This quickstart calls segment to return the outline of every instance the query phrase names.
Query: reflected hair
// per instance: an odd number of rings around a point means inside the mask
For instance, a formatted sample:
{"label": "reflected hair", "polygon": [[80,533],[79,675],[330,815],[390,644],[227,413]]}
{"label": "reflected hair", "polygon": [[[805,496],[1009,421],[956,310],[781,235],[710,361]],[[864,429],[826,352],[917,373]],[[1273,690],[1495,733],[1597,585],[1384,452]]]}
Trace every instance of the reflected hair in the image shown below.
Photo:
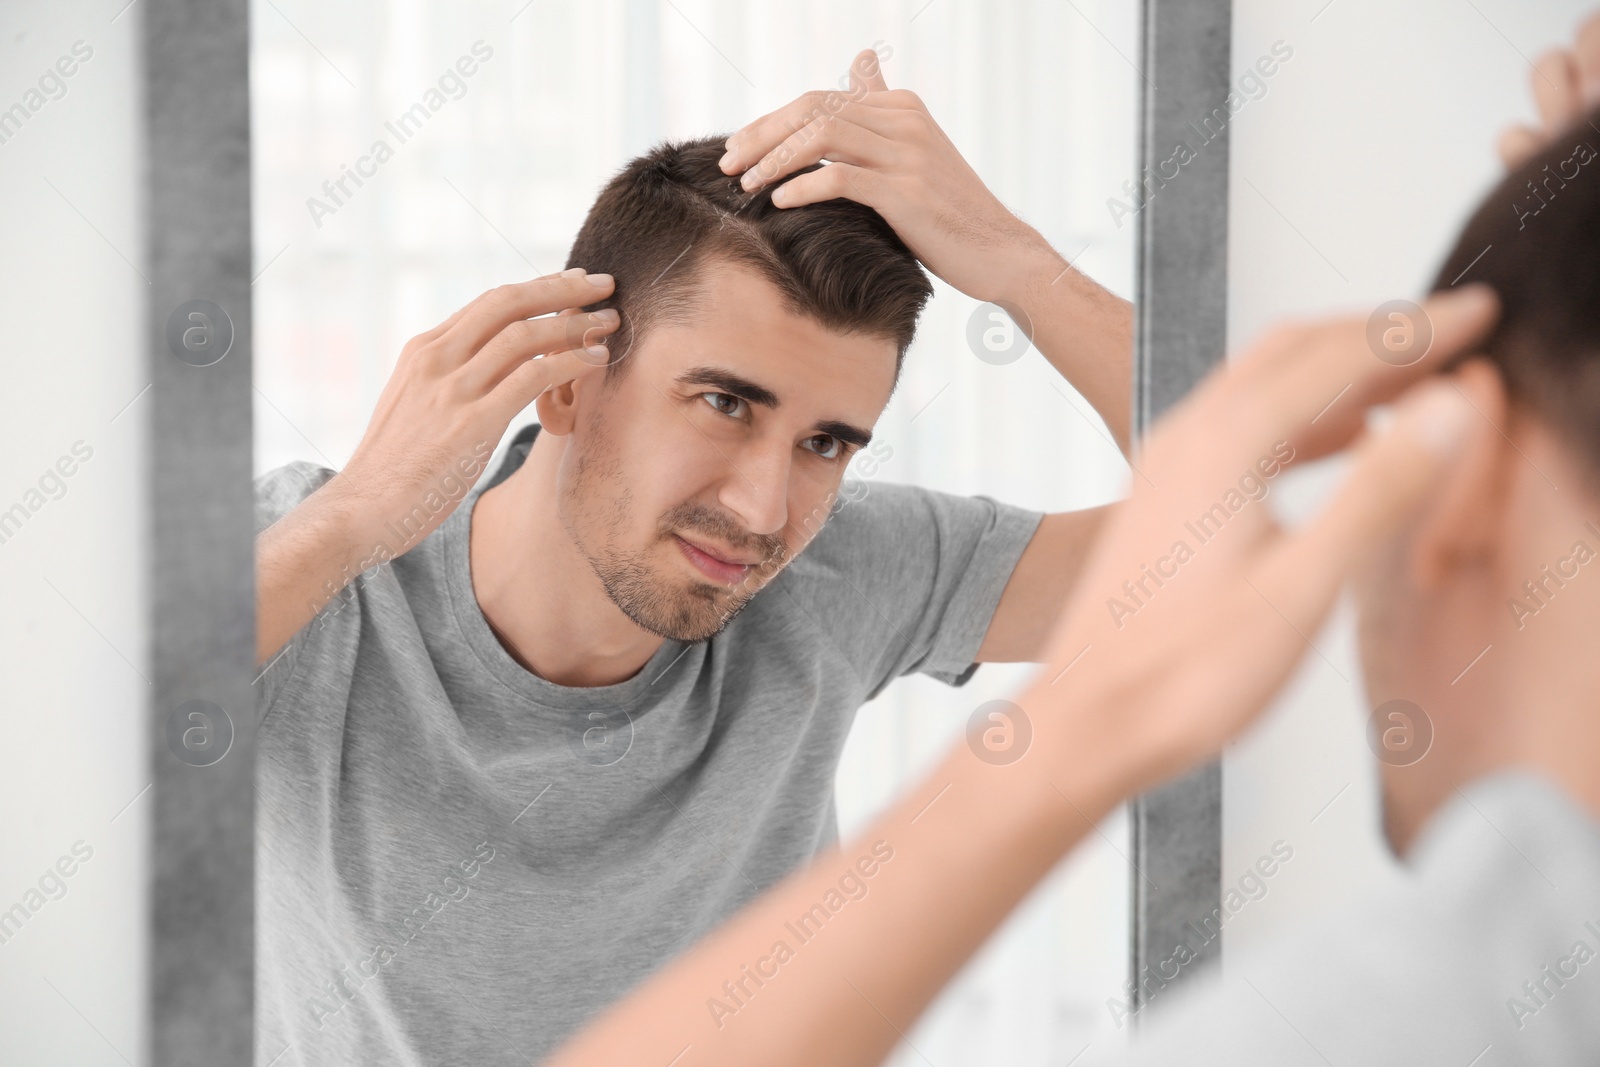
{"label": "reflected hair", "polygon": [[[584,310],[617,309],[621,322],[607,339],[611,350],[605,374],[608,385],[619,379],[644,334],[655,325],[687,325],[695,320],[700,278],[713,261],[753,271],[774,286],[785,309],[835,331],[891,339],[896,347],[895,382],[933,286],[914,255],[876,210],[843,198],[798,207],[777,208],[770,198],[779,181],[750,194],[718,167],[726,136],[666,142],[630,162],[604,186],[575,238],[565,265],[614,276],[614,293]],[[820,168],[815,164],[795,170],[800,175]]]}

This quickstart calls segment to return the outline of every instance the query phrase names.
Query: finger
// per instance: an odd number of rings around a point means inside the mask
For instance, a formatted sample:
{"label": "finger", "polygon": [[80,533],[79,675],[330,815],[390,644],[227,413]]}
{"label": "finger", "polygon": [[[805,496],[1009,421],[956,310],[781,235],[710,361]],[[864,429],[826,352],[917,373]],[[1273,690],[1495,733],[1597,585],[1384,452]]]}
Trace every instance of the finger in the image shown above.
{"label": "finger", "polygon": [[1574,60],[1578,75],[1580,97],[1586,109],[1600,104],[1600,10],[1585,19],[1579,30],[1574,51]]}
{"label": "finger", "polygon": [[[745,171],[741,184],[747,191],[777,181],[785,175],[824,158],[866,165],[885,165],[892,157],[893,143],[915,140],[924,132],[923,125],[931,121],[920,108],[890,106],[888,101],[897,91],[869,93],[868,98],[859,102],[847,102],[833,115],[818,119],[781,142]],[[853,126],[877,136],[875,141],[864,138],[854,130],[838,128],[840,155],[829,153],[830,142],[817,142],[817,136],[827,135],[842,123]],[[882,106],[872,101],[883,101]]]}
{"label": "finger", "polygon": [[590,274],[576,267],[560,273],[497,287],[483,294],[470,305],[460,319],[433,342],[453,365],[464,363],[511,323],[556,312],[568,307],[592,305],[611,295],[615,285],[609,274]]}
{"label": "finger", "polygon": [[1507,128],[1501,135],[1497,145],[1498,152],[1507,170],[1513,170],[1537,151],[1545,143],[1545,135],[1526,126],[1515,126]]}
{"label": "finger", "polygon": [[1573,56],[1565,50],[1557,49],[1545,53],[1535,62],[1531,82],[1535,99],[1547,137],[1563,129],[1576,118],[1581,109],[1581,99],[1578,82],[1578,72]]}
{"label": "finger", "polygon": [[1327,614],[1345,578],[1358,563],[1400,529],[1415,514],[1481,419],[1467,393],[1480,390],[1483,379],[1474,375],[1476,386],[1464,379],[1434,379],[1415,386],[1397,403],[1392,420],[1381,430],[1369,435],[1358,449],[1349,472],[1330,503],[1305,528],[1285,536],[1253,570],[1250,581],[1271,604],[1302,633],[1314,633]]}
{"label": "finger", "polygon": [[854,94],[869,91],[886,91],[888,87],[882,73],[879,59],[875,50],[868,48],[858,53],[852,62],[849,74],[850,86]]}
{"label": "finger", "polygon": [[599,371],[606,363],[604,358],[598,358],[588,350],[579,349],[565,351],[530,359],[512,368],[484,400],[497,419],[507,423],[547,389],[564,384]]}
{"label": "finger", "polygon": [[835,90],[807,92],[784,106],[753,121],[733,133],[725,143],[728,151],[718,163],[724,173],[739,174],[785,140],[817,119],[837,114],[848,104],[864,100],[865,94],[857,88],[847,92]]}
{"label": "finger", "polygon": [[[1426,300],[1418,312],[1391,312],[1384,318],[1377,312],[1367,320],[1366,343],[1377,361],[1385,366],[1366,378],[1352,382],[1350,389],[1331,402],[1324,418],[1317,419],[1295,436],[1298,455],[1304,462],[1343,448],[1364,428],[1367,408],[1389,401],[1419,378],[1457,364],[1462,356],[1486,337],[1499,313],[1498,299],[1485,287],[1478,286],[1488,303],[1486,312],[1481,304],[1477,313],[1488,318],[1474,318],[1472,306],[1447,309],[1442,319],[1434,302]],[[1385,342],[1389,331],[1412,331],[1396,353]],[[1397,357],[1402,366],[1388,366]]]}
{"label": "finger", "polygon": [[882,177],[872,171],[841,162],[791,178],[773,191],[772,202],[780,208],[789,208],[841,198],[848,199],[877,209],[877,193]]}
{"label": "finger", "polygon": [[[718,164],[725,174],[739,174],[795,132],[816,119],[832,114],[842,115],[853,108],[858,109],[848,116],[856,124],[887,134],[892,131],[875,122],[873,112],[920,111],[926,114],[926,108],[915,93],[902,89],[865,90],[854,88],[849,92],[815,91],[804,94],[784,107],[754,120],[730,136],[725,143],[728,150]],[[862,107],[869,109],[868,113],[859,112]]]}
{"label": "finger", "polygon": [[887,138],[835,115],[815,121],[778,145],[745,173],[740,182],[746,190],[753,190],[772,183],[795,171],[824,160],[847,163],[864,168],[885,166],[890,159],[893,146]]}
{"label": "finger", "polygon": [[[1431,294],[1413,311],[1327,321],[1300,328],[1278,329],[1240,358],[1218,382],[1213,425],[1251,424],[1254,428],[1240,438],[1241,459],[1282,440],[1289,441],[1302,461],[1346,446],[1363,427],[1366,409],[1387,402],[1417,380],[1442,368],[1486,336],[1499,310],[1498,300],[1486,285],[1468,285]],[[1396,352],[1385,346],[1385,332],[1395,331],[1408,339]]]}
{"label": "finger", "polygon": [[604,362],[607,351],[602,342],[620,324],[620,317],[616,309],[604,309],[598,312],[519,319],[509,324],[478,351],[458,372],[464,385],[472,395],[481,395],[490,391],[518,365],[541,354],[580,350],[592,345],[600,345],[600,350],[589,358]]}

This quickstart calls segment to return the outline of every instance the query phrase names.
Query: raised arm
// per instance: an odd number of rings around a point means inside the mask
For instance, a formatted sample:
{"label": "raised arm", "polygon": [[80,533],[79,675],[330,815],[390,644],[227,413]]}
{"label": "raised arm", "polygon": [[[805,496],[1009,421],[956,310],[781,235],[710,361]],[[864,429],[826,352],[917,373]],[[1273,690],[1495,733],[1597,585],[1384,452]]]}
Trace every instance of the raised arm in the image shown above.
{"label": "raised arm", "polygon": [[[1031,340],[1044,356],[1086,398],[1106,422],[1119,449],[1126,454],[1131,416],[1132,306],[1069,265],[1038,232],[1001,204],[961,155],[913,91],[888,89],[875,52],[868,48],[854,57],[848,91],[810,92],[733,133],[721,168],[752,189],[782,181],[772,200],[781,209],[842,197],[871,206],[887,221],[929,270],[971,298],[1020,309],[1031,324]],[[783,180],[795,170],[826,159],[828,167]]]}

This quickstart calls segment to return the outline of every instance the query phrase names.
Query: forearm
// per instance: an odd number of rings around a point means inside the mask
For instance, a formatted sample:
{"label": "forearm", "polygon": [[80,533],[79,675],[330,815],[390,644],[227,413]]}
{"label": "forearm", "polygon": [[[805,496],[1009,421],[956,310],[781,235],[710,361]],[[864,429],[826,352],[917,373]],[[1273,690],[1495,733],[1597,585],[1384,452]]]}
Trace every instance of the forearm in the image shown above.
{"label": "forearm", "polygon": [[1014,267],[1005,282],[1006,301],[1021,307],[1031,322],[1033,346],[1084,396],[1106,422],[1120,451],[1128,453],[1131,415],[1133,304],[1111,293],[1066,262],[1038,233],[1032,231],[1010,260]]}
{"label": "forearm", "polygon": [[[588,1067],[616,1063],[796,1067],[878,1064],[960,967],[1043,876],[1121,800],[1123,785],[1114,768],[1125,764],[1097,738],[1068,739],[1065,719],[1037,722],[1033,747],[1017,764],[991,767],[960,743],[923,782],[852,843],[824,855],[757,900],[595,1021],[548,1062],[553,1067]],[[840,890],[847,872],[855,875],[854,899]]]}
{"label": "forearm", "polygon": [[363,553],[371,548],[372,539],[365,534],[360,509],[346,492],[337,475],[255,538],[256,586],[256,661],[258,668],[273,656],[363,569]]}

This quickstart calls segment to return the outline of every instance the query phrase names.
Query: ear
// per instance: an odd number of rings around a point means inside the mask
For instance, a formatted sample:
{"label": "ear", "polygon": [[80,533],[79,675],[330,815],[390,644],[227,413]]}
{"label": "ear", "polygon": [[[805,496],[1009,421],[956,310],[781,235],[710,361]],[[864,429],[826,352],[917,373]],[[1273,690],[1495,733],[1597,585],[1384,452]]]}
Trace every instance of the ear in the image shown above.
{"label": "ear", "polygon": [[1508,436],[1509,406],[1503,381],[1496,369],[1482,358],[1471,360],[1449,376],[1481,415],[1459,449],[1457,460],[1444,473],[1433,501],[1427,507],[1411,540],[1410,571],[1418,587],[1428,591],[1447,585],[1464,570],[1481,568],[1498,548],[1501,521],[1510,489],[1510,464],[1516,460],[1516,448]]}
{"label": "ear", "polygon": [[572,431],[576,422],[578,390],[588,378],[605,375],[604,369],[587,373],[584,377],[558,384],[547,389],[536,398],[535,404],[542,433],[548,433],[554,436],[568,436]]}

